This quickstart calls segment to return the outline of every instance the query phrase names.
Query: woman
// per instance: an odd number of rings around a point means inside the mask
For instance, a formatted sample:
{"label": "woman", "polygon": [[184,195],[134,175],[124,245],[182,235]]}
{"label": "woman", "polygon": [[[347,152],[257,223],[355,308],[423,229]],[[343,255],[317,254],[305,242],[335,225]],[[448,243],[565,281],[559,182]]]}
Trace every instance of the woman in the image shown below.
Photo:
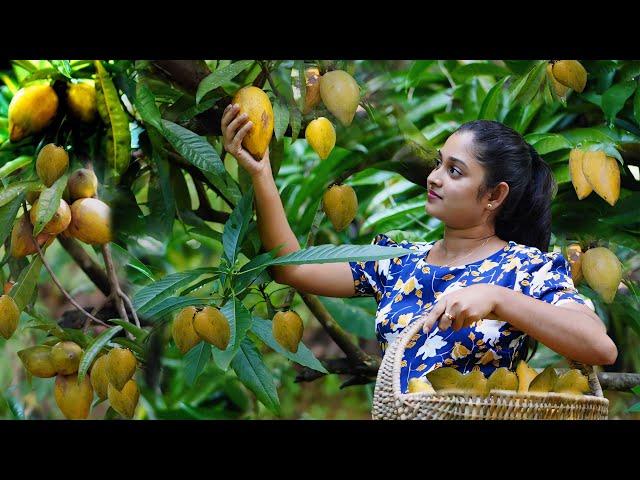
{"label": "woman", "polygon": [[[480,369],[487,377],[498,367],[515,368],[525,348],[528,335],[567,358],[591,365],[613,364],[618,353],[601,320],[575,289],[566,259],[560,253],[548,253],[551,221],[551,202],[555,187],[553,175],[548,166],[520,134],[498,122],[475,121],[465,124],[450,136],[440,151],[436,167],[429,175],[426,212],[445,223],[444,237],[436,242],[396,242],[381,233],[371,243],[415,249],[415,254],[379,261],[318,264],[273,267],[274,280],[305,292],[333,297],[374,296],[378,303],[376,331],[382,350],[410,323],[426,314],[424,334],[414,336],[407,345],[401,378],[401,390],[406,391],[409,378],[421,377],[433,369],[448,366],[463,372]],[[299,250],[300,246],[289,225],[271,172],[268,153],[258,162],[242,147],[242,140],[252,126],[237,105],[230,105],[222,117],[222,127],[225,147],[251,175],[254,185],[259,232],[265,248],[270,250],[283,243],[279,256]]]}

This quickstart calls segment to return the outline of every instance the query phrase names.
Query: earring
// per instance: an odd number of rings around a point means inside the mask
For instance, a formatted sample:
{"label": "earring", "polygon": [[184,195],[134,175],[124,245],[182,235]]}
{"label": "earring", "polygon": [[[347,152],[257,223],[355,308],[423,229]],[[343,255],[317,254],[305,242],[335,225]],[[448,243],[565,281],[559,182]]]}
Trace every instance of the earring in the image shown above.
{"label": "earring", "polygon": [[486,206],[488,206],[488,208],[492,208],[492,204],[490,203]]}

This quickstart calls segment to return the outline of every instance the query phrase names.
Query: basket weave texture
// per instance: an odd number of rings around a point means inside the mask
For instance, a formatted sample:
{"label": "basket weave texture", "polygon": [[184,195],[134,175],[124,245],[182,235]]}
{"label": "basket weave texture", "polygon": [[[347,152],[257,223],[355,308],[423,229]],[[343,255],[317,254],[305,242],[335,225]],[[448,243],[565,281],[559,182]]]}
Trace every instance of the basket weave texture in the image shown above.
{"label": "basket weave texture", "polygon": [[372,418],[378,420],[425,420],[429,419],[502,420],[531,420],[535,419],[556,420],[604,420],[608,418],[609,401],[604,397],[596,375],[592,367],[587,365],[571,362],[573,368],[579,368],[588,378],[591,391],[589,395],[580,396],[562,393],[549,393],[531,392],[521,393],[505,390],[494,390],[484,397],[460,390],[441,390],[435,393],[401,393],[400,388],[401,364],[406,346],[410,338],[421,330],[427,317],[423,317],[413,324],[409,325],[387,349],[378,372],[374,392],[372,411]]}

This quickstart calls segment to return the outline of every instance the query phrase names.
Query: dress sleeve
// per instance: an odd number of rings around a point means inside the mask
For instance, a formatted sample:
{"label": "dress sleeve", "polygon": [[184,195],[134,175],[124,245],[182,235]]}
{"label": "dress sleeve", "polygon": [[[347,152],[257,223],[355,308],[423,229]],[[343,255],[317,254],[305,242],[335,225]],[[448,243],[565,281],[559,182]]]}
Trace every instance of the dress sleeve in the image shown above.
{"label": "dress sleeve", "polygon": [[[377,299],[381,298],[389,272],[390,264],[392,259],[387,259],[379,260],[349,262],[354,282],[355,292],[354,296],[376,296]],[[371,245],[405,247],[405,244],[399,245],[387,236],[383,234],[377,234],[370,243]]]}
{"label": "dress sleeve", "polygon": [[596,310],[591,300],[581,295],[576,289],[570,274],[570,264],[560,252],[548,252],[536,257],[530,258],[520,281],[522,292],[533,297],[558,306],[571,301],[587,305],[590,309]]}

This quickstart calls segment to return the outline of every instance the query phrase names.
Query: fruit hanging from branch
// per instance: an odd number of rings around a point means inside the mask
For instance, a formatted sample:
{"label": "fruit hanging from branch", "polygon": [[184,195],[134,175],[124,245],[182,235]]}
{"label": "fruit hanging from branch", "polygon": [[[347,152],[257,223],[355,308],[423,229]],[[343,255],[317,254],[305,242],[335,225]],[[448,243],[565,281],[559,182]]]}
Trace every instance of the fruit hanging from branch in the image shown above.
{"label": "fruit hanging from branch", "polygon": [[72,115],[79,120],[86,123],[91,123],[96,119],[97,115],[96,90],[94,83],[83,82],[70,84],[67,93],[67,104]]}
{"label": "fruit hanging from branch", "polygon": [[105,203],[98,199],[92,198],[80,198],[71,204],[71,221],[67,230],[70,235],[85,243],[93,245],[100,245],[110,242],[112,238],[111,225],[111,214],[109,206]]}
{"label": "fruit hanging from branch", "polygon": [[174,319],[172,327],[172,337],[177,347],[183,355],[185,354],[194,347],[202,340],[194,328],[193,321],[198,310],[193,306],[189,306],[181,310]]}
{"label": "fruit hanging from branch", "polygon": [[[44,227],[41,232],[52,235],[56,235],[67,229],[71,221],[71,209],[65,200],[60,199],[59,206],[51,219]],[[39,201],[37,200],[29,211],[31,223],[35,225],[39,211]]]}
{"label": "fruit hanging from branch", "polygon": [[586,86],[587,76],[587,72],[580,62],[575,60],[561,60],[553,62],[552,73],[554,78],[561,84],[578,92],[582,92]]}
{"label": "fruit hanging from branch", "polygon": [[589,151],[584,153],[582,169],[585,177],[596,193],[612,206],[614,206],[618,199],[620,194],[620,186],[621,182],[619,165],[615,158],[607,156],[604,151]]}
{"label": "fruit hanging from branch", "polygon": [[128,381],[132,379],[135,373],[137,365],[137,360],[131,351],[127,348],[113,348],[107,355],[106,368],[107,378],[109,379],[109,383],[115,387],[118,391],[122,390]]}
{"label": "fruit hanging from branch", "polygon": [[345,185],[332,185],[324,194],[322,200],[322,209],[329,219],[336,231],[342,231],[351,223],[357,214],[358,206],[358,202],[356,194],[352,187]]}
{"label": "fruit hanging from branch", "polygon": [[[37,252],[37,248],[33,238],[33,226],[27,216],[23,215],[18,219],[13,228],[11,236],[11,255],[15,258],[22,258]],[[45,233],[39,233],[35,240],[41,248],[49,245],[56,236]]]}
{"label": "fruit hanging from branch", "polygon": [[98,180],[92,169],[82,168],[74,171],[68,178],[67,186],[70,199],[74,201],[81,198],[90,198],[96,195],[98,188]]}
{"label": "fruit hanging from branch", "polygon": [[10,138],[10,142],[17,142],[31,135],[39,133],[50,124],[55,117],[57,112],[59,102],[58,97],[53,89],[50,85],[32,85],[20,89],[13,97],[10,103],[8,111],[8,115]]}
{"label": "fruit hanging from branch", "polygon": [[335,146],[336,140],[336,132],[331,122],[326,117],[319,117],[308,124],[305,131],[305,138],[309,144],[322,160],[326,159],[328,157]]}
{"label": "fruit hanging from branch", "polygon": [[569,156],[569,168],[571,180],[579,200],[586,198],[593,190],[583,171],[583,162],[585,151],[578,149],[572,149]]}
{"label": "fruit hanging from branch", "polygon": [[360,90],[358,85],[354,78],[348,73],[342,70],[336,70],[325,73],[320,79],[320,90],[322,101],[329,111],[340,121],[342,125],[347,126],[351,124],[356,112],[360,98]]}
{"label": "fruit hanging from branch", "polygon": [[49,378],[54,377],[57,373],[56,367],[54,365],[51,356],[52,347],[45,345],[38,345],[16,352],[26,370],[32,375],[39,378]]}
{"label": "fruit hanging from branch", "polygon": [[582,273],[588,285],[600,295],[605,303],[611,304],[615,297],[617,290],[622,279],[622,266],[618,258],[612,251],[605,247],[598,247],[587,250],[582,256]]}
{"label": "fruit hanging from branch", "polygon": [[82,382],[78,383],[78,378],[77,374],[67,375],[58,374],[56,378],[54,390],[54,395],[56,403],[64,415],[68,419],[86,419],[90,412],[91,405],[93,398],[93,390],[88,376],[84,377]]}
{"label": "fruit hanging from branch", "polygon": [[272,321],[272,333],[275,339],[282,347],[295,354],[298,350],[298,347],[303,335],[304,327],[303,322],[299,315],[293,311],[282,311],[275,314]]}
{"label": "fruit hanging from branch", "polygon": [[69,158],[68,154],[64,148],[53,143],[49,143],[42,148],[39,153],[36,162],[36,171],[38,176],[48,188],[65,173],[69,165]]}
{"label": "fruit hanging from branch", "polygon": [[82,348],[74,342],[70,341],[62,341],[53,346],[51,350],[51,357],[52,363],[58,373],[62,375],[70,375],[75,373],[78,371],[79,365],[83,352]]}
{"label": "fruit hanging from branch", "polygon": [[140,396],[138,387],[135,381],[129,380],[120,391],[111,384],[108,385],[108,397],[110,405],[114,410],[127,419],[131,419],[133,416]]}
{"label": "fruit hanging from branch", "polygon": [[193,328],[199,337],[203,340],[215,346],[221,350],[226,350],[230,340],[231,335],[229,321],[219,309],[206,305],[203,309],[196,313],[193,319]]}
{"label": "fruit hanging from branch", "polygon": [[305,70],[305,105],[303,110],[303,114],[307,114],[321,101],[320,88],[320,73],[318,67],[312,67]]}

